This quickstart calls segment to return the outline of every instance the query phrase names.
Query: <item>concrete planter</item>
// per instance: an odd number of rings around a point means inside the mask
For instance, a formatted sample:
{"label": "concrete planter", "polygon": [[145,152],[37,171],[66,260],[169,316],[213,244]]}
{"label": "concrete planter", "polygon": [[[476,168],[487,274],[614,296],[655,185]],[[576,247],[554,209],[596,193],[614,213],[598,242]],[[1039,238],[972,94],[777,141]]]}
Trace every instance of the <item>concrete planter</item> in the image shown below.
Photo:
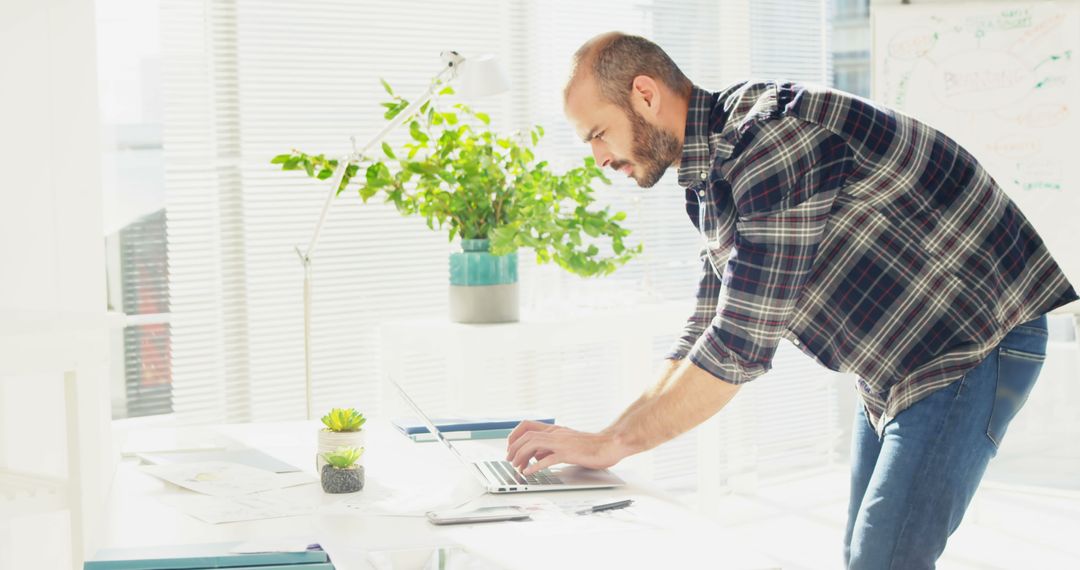
{"label": "concrete planter", "polygon": [[323,466],[320,474],[321,484],[324,492],[332,494],[339,494],[356,492],[362,490],[365,480],[364,466],[358,464],[348,468],[338,468],[328,464]]}
{"label": "concrete planter", "polygon": [[515,322],[519,320],[518,256],[516,252],[501,256],[492,255],[489,251],[489,241],[485,239],[462,240],[463,251],[450,254],[450,289],[449,293],[450,321],[461,323],[492,323]]}

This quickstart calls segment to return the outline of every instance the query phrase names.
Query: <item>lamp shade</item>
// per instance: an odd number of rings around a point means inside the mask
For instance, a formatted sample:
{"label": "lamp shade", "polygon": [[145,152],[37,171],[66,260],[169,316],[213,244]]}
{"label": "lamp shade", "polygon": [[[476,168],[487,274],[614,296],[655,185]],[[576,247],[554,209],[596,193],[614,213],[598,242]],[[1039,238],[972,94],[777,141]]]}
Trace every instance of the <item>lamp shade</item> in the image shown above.
{"label": "lamp shade", "polygon": [[487,54],[466,59],[460,66],[458,79],[459,91],[462,96],[469,99],[473,99],[501,93],[509,89],[509,82],[494,56]]}

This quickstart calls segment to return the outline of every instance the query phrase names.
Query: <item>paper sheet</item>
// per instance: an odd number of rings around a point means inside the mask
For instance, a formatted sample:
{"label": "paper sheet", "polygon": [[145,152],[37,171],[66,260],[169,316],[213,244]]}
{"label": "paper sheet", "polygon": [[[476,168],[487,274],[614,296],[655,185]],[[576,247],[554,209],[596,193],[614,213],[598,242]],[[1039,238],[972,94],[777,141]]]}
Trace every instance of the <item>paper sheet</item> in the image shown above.
{"label": "paper sheet", "polygon": [[142,471],[182,487],[211,496],[224,497],[242,495],[283,488],[315,481],[313,477],[304,473],[277,474],[247,466],[233,463],[212,461],[208,462],[142,466]]}
{"label": "paper sheet", "polygon": [[391,516],[424,517],[427,511],[448,508],[470,501],[482,495],[483,491],[477,487],[464,485],[451,485],[433,484],[427,487],[417,488],[406,488],[388,487],[370,479],[362,492],[347,496],[341,501],[324,509],[328,512]]}
{"label": "paper sheet", "polygon": [[[632,498],[635,502],[628,508],[597,512],[582,515],[577,512],[599,503],[610,502],[617,499],[595,499],[586,501],[562,500],[554,501],[534,495],[530,496],[522,495],[511,503],[504,501],[495,504],[513,504],[521,507],[530,513],[532,521],[522,521],[520,526],[509,524],[472,525],[472,527],[461,527],[464,533],[474,532],[489,533],[497,535],[504,532],[513,534],[525,532],[531,536],[648,530],[667,528],[680,520],[680,508],[650,497],[636,496],[618,498]],[[488,500],[471,503],[470,508],[488,506]]]}
{"label": "paper sheet", "polygon": [[319,510],[321,504],[312,498],[311,493],[299,493],[295,488],[252,494],[248,494],[228,497],[187,494],[161,497],[160,500],[188,515],[213,524],[306,515],[312,514]]}

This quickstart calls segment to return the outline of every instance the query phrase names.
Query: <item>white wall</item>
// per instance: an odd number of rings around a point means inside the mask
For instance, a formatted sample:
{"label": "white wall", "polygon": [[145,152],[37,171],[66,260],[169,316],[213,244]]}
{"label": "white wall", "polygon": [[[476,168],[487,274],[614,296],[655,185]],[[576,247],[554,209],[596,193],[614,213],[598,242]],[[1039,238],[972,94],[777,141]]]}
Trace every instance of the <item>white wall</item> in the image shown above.
{"label": "white wall", "polygon": [[[36,311],[68,311],[104,314],[104,260],[99,171],[100,160],[93,1],[80,0],[0,0],[0,276],[0,331],[17,321],[36,322]],[[49,375],[0,378],[0,466],[62,475],[64,471],[63,423],[55,420],[63,405],[59,379]],[[55,568],[66,566],[66,516],[49,515],[0,524],[0,568],[42,567]],[[79,376],[83,437],[92,449],[99,449],[107,429],[108,405],[104,366],[93,363]],[[91,466],[90,497],[97,493],[104,478],[98,466]],[[97,335],[90,334],[82,350],[92,354],[98,349]],[[110,463],[96,451],[89,460],[103,465]]]}
{"label": "white wall", "polygon": [[98,132],[93,2],[74,0],[3,0],[0,4],[0,110],[0,161],[5,165],[0,181],[0,266],[8,277],[0,281],[0,305],[29,309],[99,310],[104,298]]}

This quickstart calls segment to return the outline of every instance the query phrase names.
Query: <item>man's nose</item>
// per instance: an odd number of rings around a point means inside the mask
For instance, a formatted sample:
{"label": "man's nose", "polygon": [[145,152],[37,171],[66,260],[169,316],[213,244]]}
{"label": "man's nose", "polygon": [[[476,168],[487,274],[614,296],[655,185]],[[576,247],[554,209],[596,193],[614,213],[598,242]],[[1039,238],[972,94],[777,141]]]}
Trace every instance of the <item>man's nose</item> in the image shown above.
{"label": "man's nose", "polygon": [[605,144],[601,141],[595,139],[590,142],[591,148],[596,164],[605,169],[613,160],[613,156]]}

